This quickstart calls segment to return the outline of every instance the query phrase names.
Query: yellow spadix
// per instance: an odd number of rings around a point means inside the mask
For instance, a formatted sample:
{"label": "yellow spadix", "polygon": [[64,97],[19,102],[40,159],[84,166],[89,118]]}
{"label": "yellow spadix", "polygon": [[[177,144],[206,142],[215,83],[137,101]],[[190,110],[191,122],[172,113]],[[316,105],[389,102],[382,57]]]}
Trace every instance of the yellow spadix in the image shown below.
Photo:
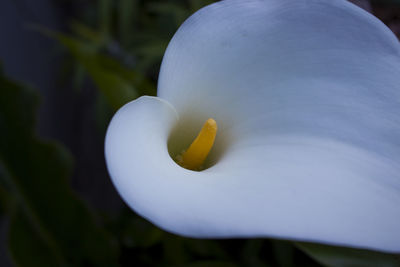
{"label": "yellow spadix", "polygon": [[192,170],[200,170],[204,162],[213,146],[215,139],[217,131],[217,124],[215,120],[210,117],[205,123],[202,128],[198,135],[186,151],[185,151],[177,157],[178,164],[185,168]]}

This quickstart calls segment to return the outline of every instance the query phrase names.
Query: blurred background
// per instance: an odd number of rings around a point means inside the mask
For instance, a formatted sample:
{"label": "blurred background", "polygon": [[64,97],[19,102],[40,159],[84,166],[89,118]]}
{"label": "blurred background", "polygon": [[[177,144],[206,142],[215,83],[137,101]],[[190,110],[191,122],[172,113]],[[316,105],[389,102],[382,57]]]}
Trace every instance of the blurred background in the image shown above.
{"label": "blurred background", "polygon": [[[197,240],[179,237],[162,231],[138,216],[125,205],[115,190],[106,171],[103,147],[106,128],[114,112],[123,104],[141,95],[155,95],[158,72],[164,51],[175,31],[186,18],[200,8],[215,1],[206,0],[0,0],[0,209],[0,266],[322,266],[341,266],[343,262],[363,266],[368,261],[357,261],[371,255],[373,264],[393,265],[384,255],[363,251],[354,251],[324,246],[322,253],[314,253],[316,248],[311,245],[264,239]],[[352,1],[381,19],[396,35],[400,37],[400,1]]]}

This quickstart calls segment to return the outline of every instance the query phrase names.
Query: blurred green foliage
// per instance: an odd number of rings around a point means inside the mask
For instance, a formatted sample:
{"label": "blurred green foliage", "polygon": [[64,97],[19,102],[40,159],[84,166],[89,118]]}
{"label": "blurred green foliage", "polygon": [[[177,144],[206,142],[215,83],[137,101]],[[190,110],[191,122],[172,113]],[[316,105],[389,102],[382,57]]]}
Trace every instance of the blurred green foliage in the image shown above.
{"label": "blurred green foliage", "polygon": [[[176,236],[162,231],[125,208],[118,216],[105,214],[89,209],[68,185],[73,160],[68,152],[58,143],[41,141],[35,134],[35,117],[38,101],[38,97],[34,90],[12,81],[0,74],[0,131],[2,135],[0,142],[0,198],[2,212],[9,216],[8,246],[15,264],[21,266],[214,266],[317,266],[321,264],[328,266],[400,266],[398,256],[374,252],[328,246],[263,239],[198,240]],[[73,57],[66,57],[65,66],[69,66],[74,86],[78,88],[85,86],[85,77],[90,77],[99,92],[96,116],[104,130],[114,110],[141,95],[155,95],[157,78],[161,60],[168,43],[175,31],[188,16],[200,8],[215,1],[203,0],[120,0],[72,1],[79,8],[76,16],[70,23],[70,32],[66,34],[36,27],[41,33],[55,39]]]}
{"label": "blurred green foliage", "polygon": [[35,134],[35,118],[38,97],[33,90],[9,80],[0,73],[0,131],[2,135],[0,146],[1,183],[3,187],[3,204],[11,219],[8,239],[10,251],[15,262],[22,266],[53,266],[82,265],[86,263],[98,266],[114,266],[118,256],[118,247],[115,240],[95,223],[95,218],[82,201],[70,189],[68,182],[72,167],[71,155],[58,143],[41,141]]}
{"label": "blurred green foliage", "polygon": [[[81,77],[81,71],[87,72],[114,108],[140,95],[155,95],[158,72],[162,57],[170,40],[177,29],[187,17],[200,8],[215,1],[203,0],[175,1],[153,1],[121,0],[117,1],[101,0],[88,5],[86,9],[90,12],[82,12],[80,20],[71,21],[71,30],[73,37],[59,34],[55,37],[68,49],[80,66],[74,69],[76,77]],[[109,92],[110,90],[121,91],[116,93]],[[83,80],[75,77],[77,81]],[[80,82],[76,85],[81,86]]]}
{"label": "blurred green foliage", "polygon": [[308,243],[296,243],[298,247],[317,261],[326,266],[339,266],[348,267],[355,266],[372,267],[379,266],[392,267],[396,267],[400,266],[400,255],[396,255],[371,251],[331,246],[318,244]]}

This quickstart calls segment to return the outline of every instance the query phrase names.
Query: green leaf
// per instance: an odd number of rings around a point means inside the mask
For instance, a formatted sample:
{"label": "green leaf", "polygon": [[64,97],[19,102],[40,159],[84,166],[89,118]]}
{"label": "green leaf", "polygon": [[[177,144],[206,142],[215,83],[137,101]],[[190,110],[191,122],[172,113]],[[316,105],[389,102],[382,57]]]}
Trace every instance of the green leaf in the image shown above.
{"label": "green leaf", "polygon": [[182,6],[174,3],[164,2],[159,2],[155,3],[151,3],[148,7],[150,12],[153,12],[159,15],[171,15],[176,27],[179,27],[184,21],[184,20],[190,16],[190,11]]}
{"label": "green leaf", "polygon": [[124,244],[128,247],[135,247],[148,248],[156,244],[161,243],[164,232],[138,217],[133,217],[125,227],[122,234],[123,236],[123,240]]}
{"label": "green leaf", "polygon": [[155,90],[144,77],[132,70],[130,70],[123,66],[113,58],[100,54],[98,44],[94,43],[86,42],[80,40],[69,36],[54,32],[38,27],[36,29],[46,35],[59,41],[63,46],[67,48],[74,57],[85,69],[89,74],[98,88],[104,95],[109,103],[115,110],[136,98],[140,95],[135,86],[142,87],[142,92],[147,93],[146,89],[152,94]]}
{"label": "green leaf", "polygon": [[104,71],[108,72],[120,77],[120,79],[124,80],[125,82],[135,86],[139,94],[156,95],[156,88],[152,82],[145,77],[139,73],[133,70],[127,68],[123,66],[119,62],[112,58],[104,55],[97,55],[96,60],[96,64],[101,67]]}
{"label": "green leaf", "polygon": [[138,68],[143,69],[147,69],[151,67],[151,66],[159,63],[162,59],[166,49],[168,45],[169,40],[165,39],[157,39],[157,38],[152,40],[148,40],[142,44],[141,44],[137,46],[136,47],[135,51],[141,59],[140,63],[138,64]]}
{"label": "green leaf", "polygon": [[292,243],[287,241],[279,240],[271,240],[272,248],[276,261],[277,262],[279,266],[283,266],[287,267],[291,266],[295,266],[294,261],[294,251],[295,249]]}
{"label": "green leaf", "polygon": [[112,26],[111,23],[112,19],[112,15],[113,1],[111,0],[100,0],[96,3],[98,3],[99,26],[103,35],[108,37],[109,35],[110,37],[110,31]]}
{"label": "green leaf", "polygon": [[69,153],[58,143],[41,141],[35,134],[35,116],[37,108],[38,98],[34,91],[9,80],[0,73],[0,158],[1,180],[5,190],[9,191],[8,202],[15,202],[16,206],[11,213],[12,217],[8,239],[10,251],[15,262],[22,266],[54,266],[67,265],[80,266],[86,264],[98,266],[117,266],[118,248],[114,240],[96,223],[93,215],[89,210],[70,188],[68,179],[72,170],[72,159]]}
{"label": "green leaf", "polygon": [[196,256],[196,258],[208,259],[212,259],[229,260],[229,256],[227,252],[219,242],[219,240],[205,239],[199,239],[185,238],[185,246],[190,253]]}
{"label": "green leaf", "polygon": [[84,39],[85,40],[89,41],[93,44],[98,44],[99,47],[103,46],[106,42],[107,41],[104,35],[92,29],[86,25],[79,22],[79,21],[74,20],[70,22],[70,26],[71,30],[78,36]]}
{"label": "green leaf", "polygon": [[181,265],[187,262],[188,262],[189,256],[186,252],[185,249],[185,239],[179,236],[171,235],[172,234],[168,234],[164,236],[163,243],[163,258],[168,264],[169,265]]}
{"label": "green leaf", "polygon": [[296,243],[296,246],[302,250],[307,254],[320,263],[326,266],[339,267],[374,267],[378,266],[393,267],[400,267],[400,259],[399,255],[390,254],[373,251],[355,249],[351,248],[339,247],[310,243]]}
{"label": "green leaf", "polygon": [[[100,90],[105,96],[113,108],[117,109],[128,102],[138,97],[138,95],[132,83],[128,80],[115,73],[115,69],[107,68],[109,69],[104,68],[104,62],[107,56],[102,56],[98,53],[97,49],[89,44],[67,36],[56,33],[56,37],[84,67],[88,72],[95,83]],[[116,65],[121,65],[110,58],[107,62],[112,62]]]}
{"label": "green leaf", "polygon": [[138,0],[120,0],[118,3],[118,22],[119,38],[123,46],[126,47],[130,44],[132,39],[136,35],[134,34],[135,30],[135,25],[138,18]]}
{"label": "green leaf", "polygon": [[214,0],[189,0],[190,6],[190,10],[192,14],[201,8],[207,5],[209,5],[217,1]]}
{"label": "green leaf", "polygon": [[248,239],[250,240],[246,240],[242,251],[242,258],[245,265],[250,266],[265,266],[260,258],[262,246],[263,246],[264,240],[260,239]]}
{"label": "green leaf", "polygon": [[41,267],[42,266],[60,266],[65,265],[64,259],[62,259],[58,253],[54,253],[53,249],[44,241],[38,232],[30,222],[24,213],[19,210],[13,214],[10,222],[9,237],[9,248],[12,253],[13,261],[19,266]]}

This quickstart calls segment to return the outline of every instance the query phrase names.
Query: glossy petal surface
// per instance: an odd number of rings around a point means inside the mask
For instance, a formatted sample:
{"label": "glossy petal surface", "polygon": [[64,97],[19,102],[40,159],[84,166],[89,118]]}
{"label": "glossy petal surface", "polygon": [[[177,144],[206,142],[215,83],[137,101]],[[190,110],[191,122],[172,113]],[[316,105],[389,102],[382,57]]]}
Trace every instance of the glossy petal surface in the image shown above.
{"label": "glossy petal surface", "polygon": [[[129,205],[140,214],[166,230],[193,237],[274,237],[399,252],[400,248],[400,161],[400,56],[399,43],[387,28],[374,17],[344,1],[306,0],[256,0],[242,1],[232,0],[220,2],[202,9],[186,21],[171,41],[163,61],[159,83],[159,98],[141,98],[123,107],[115,116],[109,128],[106,141],[106,158],[111,175],[118,190]],[[209,117],[216,119],[219,127],[212,167],[201,172],[193,172],[177,166],[168,154],[167,143],[173,127],[190,136]]]}

